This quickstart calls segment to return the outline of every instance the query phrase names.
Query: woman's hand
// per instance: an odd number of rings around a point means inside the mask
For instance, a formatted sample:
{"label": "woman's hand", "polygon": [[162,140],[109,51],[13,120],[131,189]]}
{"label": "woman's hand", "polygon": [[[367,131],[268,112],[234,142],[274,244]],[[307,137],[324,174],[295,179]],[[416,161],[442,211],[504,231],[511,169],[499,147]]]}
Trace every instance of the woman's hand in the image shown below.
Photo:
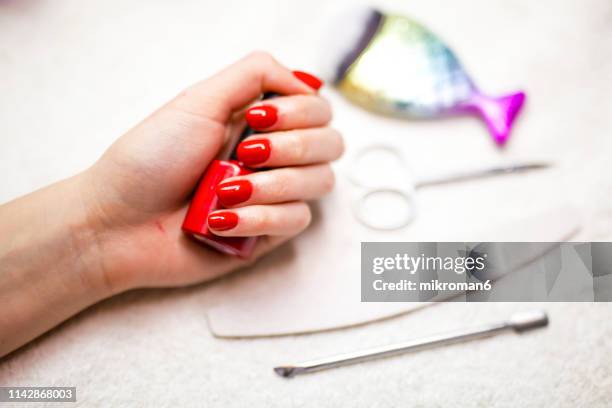
{"label": "woman's hand", "polygon": [[[293,73],[265,53],[257,51],[209,79],[190,87],[116,141],[93,166],[81,174],[0,207],[0,288],[3,310],[0,314],[0,356],[38,335],[85,307],[105,297],[136,287],[187,285],[212,279],[248,263],[302,231],[310,223],[310,211],[304,201],[320,197],[331,190],[335,179],[328,163],[341,155],[343,147],[340,135],[328,126],[331,116],[330,106],[315,92],[320,83],[316,78]],[[264,167],[269,170],[223,181],[218,188],[219,199],[229,209],[212,213],[208,222],[215,234],[226,236],[261,236],[252,259],[244,260],[222,254],[189,238],[180,230],[190,197],[201,175],[229,138],[243,130],[245,109],[251,126],[262,132],[243,141],[238,150],[239,158],[252,168]],[[264,91],[283,95],[271,100],[256,101]]]}
{"label": "woman's hand", "polygon": [[[267,54],[254,53],[211,78],[188,89],[118,140],[84,176],[89,206],[93,211],[92,224],[98,233],[105,278],[115,292],[133,287],[186,285],[214,278],[248,262],[222,254],[186,236],[180,229],[190,196],[203,172],[230,136],[240,132],[244,125],[244,110],[252,127],[264,133],[252,136],[240,144],[237,155],[249,166],[272,168],[263,172],[224,181],[219,191],[221,202],[234,208],[228,211],[219,211],[209,218],[213,233],[226,236],[262,236],[254,253],[254,259],[302,231],[310,223],[310,210],[304,201],[320,197],[331,190],[335,179],[328,163],[341,155],[344,146],[338,132],[328,127],[331,116],[329,104],[312,88]],[[254,102],[263,92],[274,92],[284,96],[261,102]],[[239,202],[247,190],[252,190],[245,202]]]}

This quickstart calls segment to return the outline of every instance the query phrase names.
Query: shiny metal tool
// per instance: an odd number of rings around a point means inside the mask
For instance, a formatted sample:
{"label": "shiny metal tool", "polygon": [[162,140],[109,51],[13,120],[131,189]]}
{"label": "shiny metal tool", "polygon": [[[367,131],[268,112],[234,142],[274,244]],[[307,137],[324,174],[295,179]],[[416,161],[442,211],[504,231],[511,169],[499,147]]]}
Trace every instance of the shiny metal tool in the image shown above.
{"label": "shiny metal tool", "polygon": [[[353,203],[353,213],[356,219],[363,225],[374,230],[388,231],[401,229],[413,222],[418,213],[417,196],[417,191],[423,188],[481,179],[503,175],[518,174],[531,171],[552,168],[552,163],[536,161],[521,163],[506,164],[490,167],[448,171],[444,173],[425,176],[415,173],[399,149],[391,145],[375,144],[363,148],[353,158],[348,177],[352,184],[359,188]],[[392,221],[381,221],[378,216],[373,216],[367,210],[369,201],[386,197],[402,203],[401,210],[395,212]],[[379,166],[385,162],[387,177],[371,177],[376,173],[371,171],[373,165]],[[371,161],[376,156],[378,163]]]}
{"label": "shiny metal tool", "polygon": [[274,371],[280,376],[289,378],[298,375],[385,357],[393,356],[471,340],[489,337],[508,330],[512,330],[519,333],[548,325],[549,320],[545,311],[535,310],[534,311],[522,312],[512,315],[508,320],[498,323],[489,324],[481,327],[461,330],[443,334],[435,335],[418,340],[407,341],[402,343],[377,347],[369,349],[300,363],[293,365],[275,366]]}
{"label": "shiny metal tool", "polygon": [[497,167],[473,170],[467,170],[463,172],[432,177],[419,180],[414,184],[416,188],[457,182],[496,176],[506,174],[526,172],[533,170],[547,169],[552,166],[548,163],[544,162],[532,162],[530,163],[504,165]]}

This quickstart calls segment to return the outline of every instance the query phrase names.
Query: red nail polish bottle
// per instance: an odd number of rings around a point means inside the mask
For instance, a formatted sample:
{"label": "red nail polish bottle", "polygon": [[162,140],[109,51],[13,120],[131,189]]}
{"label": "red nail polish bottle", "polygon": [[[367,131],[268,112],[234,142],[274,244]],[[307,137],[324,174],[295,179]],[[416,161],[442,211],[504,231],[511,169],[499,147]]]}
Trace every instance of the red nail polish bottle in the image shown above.
{"label": "red nail polish bottle", "polygon": [[182,230],[196,239],[207,244],[221,252],[245,258],[249,257],[256,242],[256,237],[223,237],[213,234],[208,228],[207,220],[210,213],[223,208],[218,199],[216,192],[216,186],[226,178],[252,173],[239,162],[235,160],[214,160],[209,165],[194,194],[182,226]]}
{"label": "red nail polish bottle", "polygon": [[[209,213],[223,208],[218,199],[216,192],[217,185],[223,180],[231,177],[249,174],[253,172],[235,158],[235,149],[239,142],[255,132],[247,126],[236,142],[232,144],[230,154],[224,154],[218,159],[211,162],[205,172],[194,194],[182,226],[182,230],[189,235],[221,252],[243,258],[248,258],[254,249],[258,237],[223,237],[215,235],[208,228],[207,221]],[[266,93],[264,99],[275,96]]]}

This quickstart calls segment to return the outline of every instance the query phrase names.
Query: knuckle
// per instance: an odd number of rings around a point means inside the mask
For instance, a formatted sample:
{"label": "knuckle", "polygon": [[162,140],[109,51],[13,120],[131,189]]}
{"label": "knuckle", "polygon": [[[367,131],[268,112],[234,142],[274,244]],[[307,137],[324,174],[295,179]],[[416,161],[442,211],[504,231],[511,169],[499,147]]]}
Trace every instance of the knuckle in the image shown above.
{"label": "knuckle", "polygon": [[307,124],[311,123],[313,117],[316,117],[317,111],[313,108],[312,95],[293,95],[285,98],[284,101],[287,113],[292,123]]}
{"label": "knuckle", "polygon": [[272,218],[268,210],[262,210],[258,215],[254,224],[254,228],[259,231],[266,230],[270,228],[272,226],[273,222]]}
{"label": "knuckle", "polygon": [[263,190],[265,190],[265,195],[267,200],[270,201],[282,200],[287,196],[290,191],[291,183],[291,178],[289,173],[289,169],[282,169],[280,170],[273,170],[265,172],[262,172],[258,175],[262,181],[261,185]]}
{"label": "knuckle", "polygon": [[285,174],[278,174],[273,182],[274,190],[274,194],[277,199],[283,199],[288,195],[290,191],[290,187],[291,183],[290,176]]}
{"label": "knuckle", "polygon": [[295,108],[293,113],[294,117],[293,120],[298,123],[305,124],[310,124],[316,121],[318,114],[315,110],[308,108],[308,104],[299,104]]}
{"label": "knuckle", "polygon": [[248,58],[258,64],[260,64],[264,66],[270,65],[276,62],[273,56],[269,53],[265,51],[260,50],[256,50],[251,52],[248,56]]}
{"label": "knuckle", "polygon": [[301,123],[323,127],[331,121],[332,117],[332,111],[330,103],[323,98],[317,95],[299,95],[293,97],[294,105],[295,105],[292,110],[292,115],[294,115],[294,120]]}
{"label": "knuckle", "polygon": [[308,149],[303,137],[298,136],[300,135],[295,135],[290,141],[289,152],[294,162],[298,163],[302,163],[306,161],[308,153]]}

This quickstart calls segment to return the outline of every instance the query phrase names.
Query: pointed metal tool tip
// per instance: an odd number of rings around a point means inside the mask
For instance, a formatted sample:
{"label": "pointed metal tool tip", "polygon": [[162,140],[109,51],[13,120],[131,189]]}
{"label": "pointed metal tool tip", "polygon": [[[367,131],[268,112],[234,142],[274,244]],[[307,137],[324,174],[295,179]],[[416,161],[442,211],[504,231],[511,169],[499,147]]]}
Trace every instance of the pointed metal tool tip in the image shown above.
{"label": "pointed metal tool tip", "polygon": [[274,370],[278,375],[282,377],[289,378],[293,377],[295,374],[295,367],[289,366],[278,366],[280,367],[275,367]]}
{"label": "pointed metal tool tip", "polygon": [[537,162],[533,163],[524,165],[525,168],[528,169],[544,169],[553,167],[553,164],[549,162]]}

